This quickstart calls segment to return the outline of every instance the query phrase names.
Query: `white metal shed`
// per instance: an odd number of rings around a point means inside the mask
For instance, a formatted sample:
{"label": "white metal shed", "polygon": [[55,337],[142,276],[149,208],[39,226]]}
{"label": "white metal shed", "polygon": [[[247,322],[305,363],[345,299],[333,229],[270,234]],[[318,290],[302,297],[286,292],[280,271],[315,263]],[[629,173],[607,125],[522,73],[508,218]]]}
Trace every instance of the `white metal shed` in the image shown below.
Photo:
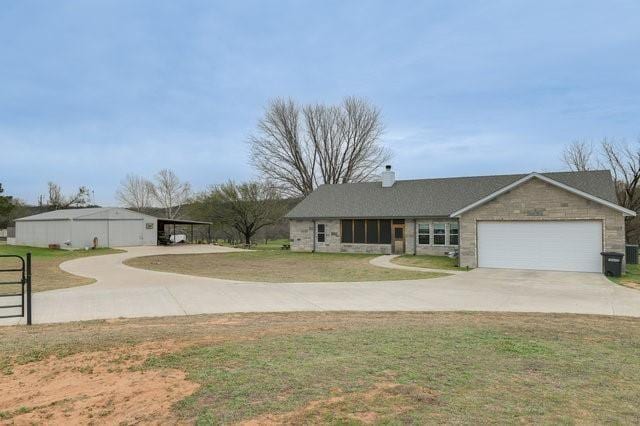
{"label": "white metal shed", "polygon": [[52,244],[57,244],[62,248],[75,248],[92,247],[94,238],[98,238],[98,247],[118,247],[148,245],[157,245],[158,218],[122,208],[84,208],[82,209],[66,209],[49,212],[22,218],[16,220],[15,243],[19,245],[46,247]]}

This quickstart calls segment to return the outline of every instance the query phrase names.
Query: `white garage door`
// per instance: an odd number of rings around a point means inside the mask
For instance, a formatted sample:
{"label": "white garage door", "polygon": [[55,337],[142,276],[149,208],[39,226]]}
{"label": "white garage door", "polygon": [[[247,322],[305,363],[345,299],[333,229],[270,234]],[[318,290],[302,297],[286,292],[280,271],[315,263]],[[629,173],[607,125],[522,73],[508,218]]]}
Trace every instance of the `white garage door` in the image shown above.
{"label": "white garage door", "polygon": [[478,222],[478,263],[479,267],[498,268],[551,270],[565,271],[602,272],[602,261],[600,253],[602,249],[602,223],[598,221],[553,221],[515,222]]}

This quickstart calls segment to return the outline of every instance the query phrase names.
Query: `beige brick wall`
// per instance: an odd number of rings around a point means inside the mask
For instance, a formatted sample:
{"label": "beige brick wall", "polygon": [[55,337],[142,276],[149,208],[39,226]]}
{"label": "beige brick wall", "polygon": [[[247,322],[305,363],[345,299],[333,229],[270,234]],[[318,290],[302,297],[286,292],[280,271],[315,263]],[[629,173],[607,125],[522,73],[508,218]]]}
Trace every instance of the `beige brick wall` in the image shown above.
{"label": "beige brick wall", "polygon": [[[315,250],[318,252],[370,253],[391,254],[391,244],[357,244],[353,243],[345,244],[341,244],[340,229],[340,220],[325,220],[317,219],[316,224],[325,224],[326,235],[324,243],[316,243]],[[299,251],[310,252],[314,250],[314,225],[312,220],[290,220],[290,242],[292,251]]]}
{"label": "beige brick wall", "polygon": [[625,239],[624,218],[622,213],[559,188],[535,178],[527,182],[473,210],[462,215],[460,219],[460,266],[477,267],[477,260],[476,229],[478,221],[487,220],[529,220],[533,221],[550,220],[603,220],[603,246],[605,250],[623,252],[625,248]]}
{"label": "beige brick wall", "polygon": [[[310,252],[314,250],[314,223],[310,220],[290,220],[290,242],[292,251],[303,251]],[[325,224],[325,243],[316,243],[315,250],[319,252],[340,252],[340,220],[317,220],[316,224]]]}

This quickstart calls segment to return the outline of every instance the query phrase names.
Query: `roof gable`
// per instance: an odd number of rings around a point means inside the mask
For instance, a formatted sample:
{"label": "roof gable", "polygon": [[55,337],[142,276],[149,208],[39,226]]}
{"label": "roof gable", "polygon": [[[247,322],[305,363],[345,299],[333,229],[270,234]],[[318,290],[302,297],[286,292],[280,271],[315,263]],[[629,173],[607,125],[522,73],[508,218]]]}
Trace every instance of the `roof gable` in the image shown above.
{"label": "roof gable", "polygon": [[635,216],[636,213],[609,201],[598,197],[557,181],[549,177],[534,172],[514,182],[475,202],[470,204],[459,210],[451,213],[450,217],[457,217],[464,213],[474,209],[523,184],[535,178],[565,190],[574,194],[598,203],[619,211],[628,216]]}

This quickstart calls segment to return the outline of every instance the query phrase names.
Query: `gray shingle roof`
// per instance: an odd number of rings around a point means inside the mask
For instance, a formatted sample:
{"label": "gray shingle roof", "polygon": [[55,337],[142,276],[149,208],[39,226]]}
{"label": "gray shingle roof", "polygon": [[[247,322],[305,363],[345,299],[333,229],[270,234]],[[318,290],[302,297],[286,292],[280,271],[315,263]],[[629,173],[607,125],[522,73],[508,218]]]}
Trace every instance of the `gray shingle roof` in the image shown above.
{"label": "gray shingle roof", "polygon": [[137,217],[141,218],[147,215],[142,214],[122,208],[99,207],[97,208],[80,208],[62,209],[43,213],[16,219],[16,221],[40,221],[63,220],[72,220],[88,218],[95,219],[102,219],[109,218],[115,215],[125,217]]}
{"label": "gray shingle roof", "polygon": [[[286,217],[302,219],[323,218],[347,218],[440,217],[444,217],[471,204],[524,177],[529,174],[482,176],[411,180],[398,180],[392,187],[383,188],[380,182],[374,182],[322,185],[290,211]],[[608,170],[596,171],[540,173],[541,174],[569,186],[610,202],[617,204],[613,181]]]}

